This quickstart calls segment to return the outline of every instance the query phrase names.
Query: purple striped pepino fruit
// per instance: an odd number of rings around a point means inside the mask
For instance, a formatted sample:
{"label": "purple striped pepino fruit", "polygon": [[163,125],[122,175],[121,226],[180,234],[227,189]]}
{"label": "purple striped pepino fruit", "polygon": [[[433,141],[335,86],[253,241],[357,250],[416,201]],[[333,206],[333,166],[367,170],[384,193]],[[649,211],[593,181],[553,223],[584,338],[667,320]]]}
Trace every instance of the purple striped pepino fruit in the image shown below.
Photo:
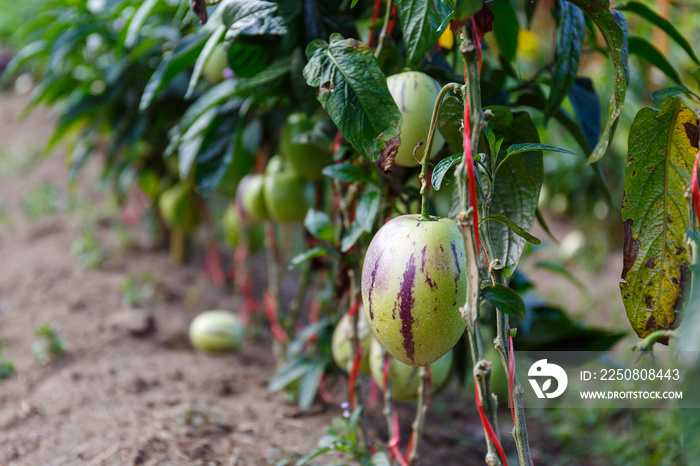
{"label": "purple striped pepino fruit", "polygon": [[460,229],[454,221],[446,218],[433,218],[426,220],[419,215],[403,215],[390,220],[376,234],[369,246],[364,261],[362,276],[362,292],[364,308],[374,334],[390,354],[402,362],[416,367],[430,364],[448,352],[460,338],[466,326],[459,311],[466,298],[466,263],[463,239]]}

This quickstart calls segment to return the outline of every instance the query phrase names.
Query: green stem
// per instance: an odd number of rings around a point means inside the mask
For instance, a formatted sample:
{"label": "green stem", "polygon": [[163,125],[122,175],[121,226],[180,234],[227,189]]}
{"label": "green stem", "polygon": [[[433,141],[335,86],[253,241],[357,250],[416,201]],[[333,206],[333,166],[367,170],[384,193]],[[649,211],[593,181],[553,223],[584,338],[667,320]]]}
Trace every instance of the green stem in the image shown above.
{"label": "green stem", "polygon": [[[517,448],[520,464],[528,465],[532,462],[524,411],[523,395],[524,391],[519,381],[516,373],[514,373],[512,390],[513,408],[515,418],[514,427],[512,432]],[[496,308],[497,326],[497,332],[495,342],[496,348],[500,355],[501,361],[506,374],[509,374],[510,360],[510,339],[509,316],[500,309]],[[492,265],[490,271],[491,279],[493,284],[506,284],[504,279],[503,272],[500,262],[496,259]]]}
{"label": "green stem", "polygon": [[421,171],[419,177],[421,181],[421,188],[420,193],[422,198],[421,211],[422,218],[426,220],[430,219],[428,208],[428,191],[427,175],[429,156],[432,147],[433,139],[437,124],[437,121],[442,102],[447,92],[458,89],[462,86],[457,83],[447,83],[440,91],[435,102],[431,118],[430,126],[425,148],[421,162]]}
{"label": "green stem", "polygon": [[289,335],[293,334],[295,326],[297,322],[303,302],[310,284],[312,275],[311,268],[308,264],[303,269],[296,292],[289,305],[289,312],[284,322],[284,329]]}
{"label": "green stem", "polygon": [[392,4],[392,0],[387,0],[384,19],[381,31],[378,39],[377,48],[375,52],[375,57],[379,57],[382,51],[384,44],[385,39],[388,29],[389,21],[390,23]]}
{"label": "green stem", "polygon": [[170,237],[169,252],[172,261],[177,264],[185,264],[187,253],[187,233],[185,230],[178,228],[173,228],[170,232]]}

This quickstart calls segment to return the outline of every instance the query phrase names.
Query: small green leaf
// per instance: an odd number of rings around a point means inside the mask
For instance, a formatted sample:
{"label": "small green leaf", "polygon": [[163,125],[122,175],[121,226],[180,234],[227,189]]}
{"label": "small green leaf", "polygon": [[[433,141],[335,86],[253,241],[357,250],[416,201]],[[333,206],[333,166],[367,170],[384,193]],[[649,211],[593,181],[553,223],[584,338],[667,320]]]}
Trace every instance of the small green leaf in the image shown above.
{"label": "small green leaf", "polygon": [[536,143],[525,143],[523,144],[514,144],[509,147],[504,158],[499,164],[496,171],[511,157],[517,155],[530,152],[549,151],[574,155],[578,155],[574,152],[553,146]]}
{"label": "small green leaf", "polygon": [[488,286],[482,288],[480,294],[481,298],[488,302],[498,309],[512,316],[524,321],[526,320],[526,308],[519,294],[515,291],[502,284],[497,284]]}
{"label": "small green leaf", "polygon": [[309,61],[304,70],[304,76],[310,86],[320,88],[316,97],[343,135],[364,158],[374,163],[379,160],[381,152],[390,140],[399,136],[402,119],[401,114],[387,87],[386,78],[374,55],[374,51],[356,39],[344,39],[341,35],[333,33],[328,43],[317,39],[307,46],[306,54]]}
{"label": "small green leaf", "polygon": [[461,160],[462,160],[463,155],[458,153],[459,154],[454,154],[443,159],[436,165],[432,172],[431,181],[432,187],[436,190],[440,189],[444,178],[452,166],[453,166]]}
{"label": "small green leaf", "polygon": [[700,64],[700,60],[695,53],[692,47],[686,38],[674,27],[672,23],[667,20],[643,3],[632,1],[617,8],[618,10],[631,12],[640,16],[661,29],[681,46],[695,63]]}
{"label": "small green leaf", "polygon": [[48,50],[49,44],[46,40],[40,40],[29,44],[22,48],[11,60],[4,71],[0,76],[0,89],[14,76],[25,63],[34,57],[43,53]]}
{"label": "small green leaf", "polygon": [[136,42],[140,32],[154,6],[158,3],[159,0],[145,0],[138,9],[131,19],[127,31],[124,42],[124,46],[127,48],[131,48]]}
{"label": "small green leaf", "polygon": [[332,244],[335,238],[329,215],[324,212],[318,211],[312,208],[307,211],[307,212],[304,222],[304,227],[315,237],[327,241]]}
{"label": "small green leaf", "polygon": [[673,97],[688,93],[689,94],[693,94],[688,88],[683,85],[676,85],[678,86],[673,86],[653,92],[651,95],[656,107],[660,106],[662,101],[669,97]]}
{"label": "small green leaf", "polygon": [[325,256],[329,253],[326,249],[319,247],[314,247],[297,255],[290,260],[289,269],[292,269],[305,262],[317,257],[321,257]]}
{"label": "small green leaf", "polygon": [[494,214],[480,219],[479,223],[481,224],[486,221],[496,221],[502,223],[508,227],[512,231],[526,240],[532,244],[538,245],[541,244],[541,240],[540,240],[525,230],[510,219],[509,218],[499,214]]}
{"label": "small green leaf", "polygon": [[325,167],[322,172],[325,176],[345,182],[366,182],[370,181],[370,176],[364,170],[357,166],[350,163],[341,163],[337,164],[333,164]]}
{"label": "small green leaf", "polygon": [[565,278],[578,288],[581,293],[590,298],[594,298],[591,292],[582,281],[575,277],[571,271],[558,262],[541,260],[535,263],[535,268],[547,270],[557,274]]}
{"label": "small green leaf", "polygon": [[667,76],[678,84],[682,83],[681,79],[679,74],[662,53],[646,40],[637,36],[633,36],[629,38],[629,53],[637,56],[643,58],[663,72]]}
{"label": "small green leaf", "polygon": [[443,101],[438,118],[438,129],[445,140],[451,152],[455,153],[463,151],[463,143],[462,126],[464,107],[463,103],[457,98],[453,96],[447,96]]}

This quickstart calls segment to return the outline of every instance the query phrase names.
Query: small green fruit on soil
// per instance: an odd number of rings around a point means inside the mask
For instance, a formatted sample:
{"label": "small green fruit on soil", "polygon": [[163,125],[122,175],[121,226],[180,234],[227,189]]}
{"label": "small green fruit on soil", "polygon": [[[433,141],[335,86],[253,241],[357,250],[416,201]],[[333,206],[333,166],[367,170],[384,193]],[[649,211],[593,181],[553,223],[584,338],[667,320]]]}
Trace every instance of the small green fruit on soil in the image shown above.
{"label": "small green fruit on soil", "polygon": [[[419,368],[405,364],[390,356],[389,380],[391,384],[393,399],[397,401],[412,401],[418,399],[418,389],[420,382]],[[453,361],[453,352],[450,351],[436,361],[429,365],[432,378],[432,393],[436,392],[442,388],[449,379]],[[377,340],[373,340],[370,352],[370,365],[372,377],[382,390],[384,389],[383,378],[384,359],[382,357],[381,345]]]}
{"label": "small green fruit on soil", "polygon": [[284,163],[279,156],[275,156],[268,163],[264,181],[264,198],[266,208],[272,220],[282,223],[291,223],[302,222],[312,204],[314,195],[314,188],[313,184],[299,176]]}
{"label": "small green fruit on soil", "polygon": [[240,201],[239,205],[243,213],[243,218],[249,223],[254,225],[269,219],[269,214],[265,205],[264,192],[264,175],[258,174],[251,174],[244,177],[240,183],[237,192],[237,203]]}
{"label": "small green fruit on soil", "polygon": [[404,215],[388,221],[376,234],[369,246],[364,261],[362,276],[362,289],[363,303],[373,332],[389,353],[402,362],[417,367],[432,363],[448,352],[458,341],[466,326],[459,311],[466,298],[466,282],[465,255],[461,231],[455,222],[447,218],[424,220],[418,215]]}
{"label": "small green fruit on soil", "polygon": [[198,218],[196,210],[196,202],[195,193],[193,187],[186,183],[178,183],[163,192],[158,201],[159,210],[163,220],[169,227],[184,231],[192,231],[198,222]]}
{"label": "small green fruit on soil", "polygon": [[[403,122],[400,129],[401,142],[395,160],[396,164],[404,166],[417,166],[422,158],[429,131],[433,108],[441,88],[438,82],[426,74],[419,72],[410,71],[393,75],[387,79],[387,86],[403,117]],[[437,128],[434,134],[430,158],[437,154],[443,146],[445,141]],[[419,142],[424,142],[423,146],[416,150],[415,157],[413,152]]]}
{"label": "small green fruit on soil", "polygon": [[280,145],[280,151],[298,175],[306,179],[314,181],[320,179],[322,175],[322,169],[332,161],[330,143],[326,141],[317,141],[310,139],[304,142],[297,140],[300,136],[313,130],[315,122],[305,114],[301,112],[290,114],[282,131]]}
{"label": "small green fruit on soil", "polygon": [[[336,326],[332,338],[332,355],[335,362],[341,369],[347,373],[351,372],[355,359],[355,354],[353,351],[353,331],[352,318],[346,312]],[[369,375],[369,360],[370,346],[373,339],[372,332],[363,310],[359,310],[358,321],[358,338],[362,351],[359,372],[360,375]]]}
{"label": "small green fruit on soil", "polygon": [[208,353],[214,353],[233,352],[238,350],[243,344],[245,335],[245,330],[237,315],[227,311],[217,310],[205,312],[197,316],[192,322],[190,326],[189,333],[190,339],[194,347],[203,352]]}

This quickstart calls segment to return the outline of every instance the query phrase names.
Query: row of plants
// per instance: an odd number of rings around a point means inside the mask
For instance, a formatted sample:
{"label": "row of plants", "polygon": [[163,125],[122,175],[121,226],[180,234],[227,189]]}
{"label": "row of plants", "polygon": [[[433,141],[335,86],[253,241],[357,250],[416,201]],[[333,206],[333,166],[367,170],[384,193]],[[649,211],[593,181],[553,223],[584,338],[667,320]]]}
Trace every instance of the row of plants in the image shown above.
{"label": "row of plants", "polygon": [[[340,369],[348,373],[348,415],[341,421],[343,434],[302,460],[339,449],[367,464],[415,464],[431,393],[444,384],[453,368],[463,382],[472,377],[477,408],[484,430],[487,464],[508,464],[498,428],[497,405],[510,405],[518,462],[532,465],[520,383],[514,370],[514,349],[606,350],[623,335],[574,322],[564,311],[532,297],[534,285],[517,268],[523,254],[542,241],[529,233],[536,221],[548,232],[539,204],[549,153],[587,161],[575,177],[592,188],[587,210],[603,203],[609,219],[621,215],[624,228],[623,300],[632,327],[649,349],[672,336],[688,297],[695,226],[687,198],[698,147],[697,95],[686,85],[698,87],[699,72],[682,75],[653,44],[628,32],[627,17],[664,32],[685,54],[684,62],[700,64],[688,40],[669,22],[643,3],[633,1],[612,10],[608,1],[579,0],[550,2],[391,0],[302,1],[224,0],[216,4],[171,0],[44,1],[44,12],[22,26],[16,37],[24,44],[0,80],[5,83],[28,65],[40,76],[29,106],[50,105],[58,110],[58,124],[49,148],[61,141],[67,146],[66,162],[73,177],[90,158],[100,158],[104,176],[125,203],[137,195],[167,228],[172,258],[183,263],[194,237],[208,249],[207,271],[217,284],[227,283],[220,259],[223,242],[233,249],[233,290],[245,297],[233,326],[245,325],[259,313],[267,318],[279,369],[269,388],[287,390],[306,409]],[[611,163],[607,175],[619,176],[608,185],[605,163],[633,77],[630,62],[640,74],[652,66],[676,84],[653,93],[654,106],[640,109],[630,127],[624,179]],[[529,61],[523,33],[539,15],[552,18],[553,57],[526,74],[521,71]],[[363,377],[371,374],[384,391],[388,441],[368,438]],[[399,451],[399,431],[393,401],[416,399],[417,411],[406,453]],[[263,249],[267,263],[266,291],[257,296],[249,258]],[[606,59],[610,73],[606,82],[581,75],[580,62]],[[493,397],[490,374],[500,359],[508,386],[505,399]],[[567,134],[554,141],[540,140],[541,125],[549,125],[545,134]],[[633,100],[648,99],[646,87],[630,88]],[[292,277],[297,286],[293,296],[285,295],[283,285]],[[610,188],[624,187],[621,211]]]}

